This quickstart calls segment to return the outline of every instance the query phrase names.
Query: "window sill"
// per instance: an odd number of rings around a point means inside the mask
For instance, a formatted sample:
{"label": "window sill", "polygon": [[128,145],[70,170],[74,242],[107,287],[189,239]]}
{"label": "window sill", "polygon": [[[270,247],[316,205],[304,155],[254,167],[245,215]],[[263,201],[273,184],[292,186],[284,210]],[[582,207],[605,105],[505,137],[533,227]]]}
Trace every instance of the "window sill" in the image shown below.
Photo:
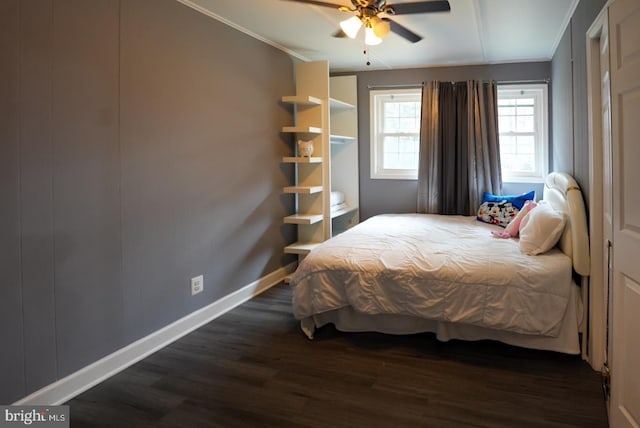
{"label": "window sill", "polygon": [[370,176],[371,181],[372,180],[398,180],[413,181],[417,181],[418,177],[416,176]]}
{"label": "window sill", "polygon": [[504,178],[504,176],[502,180],[503,184],[544,184],[545,181],[544,178],[538,177],[512,177]]}

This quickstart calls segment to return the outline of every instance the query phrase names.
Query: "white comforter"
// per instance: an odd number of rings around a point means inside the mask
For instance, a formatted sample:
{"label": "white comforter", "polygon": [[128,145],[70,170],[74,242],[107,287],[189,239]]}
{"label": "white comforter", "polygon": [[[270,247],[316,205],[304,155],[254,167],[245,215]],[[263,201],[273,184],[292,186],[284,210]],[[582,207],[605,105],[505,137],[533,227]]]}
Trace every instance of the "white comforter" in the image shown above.
{"label": "white comforter", "polygon": [[475,217],[416,214],[398,214],[373,217],[342,234],[325,242],[311,252],[302,262],[292,277],[294,315],[298,319],[350,305],[357,311],[368,314],[404,314],[442,321],[457,322],[526,334],[556,336],[566,309],[572,284],[571,260],[557,249],[539,256],[526,256],[519,251],[517,239],[498,239],[489,232],[501,228],[476,221]]}

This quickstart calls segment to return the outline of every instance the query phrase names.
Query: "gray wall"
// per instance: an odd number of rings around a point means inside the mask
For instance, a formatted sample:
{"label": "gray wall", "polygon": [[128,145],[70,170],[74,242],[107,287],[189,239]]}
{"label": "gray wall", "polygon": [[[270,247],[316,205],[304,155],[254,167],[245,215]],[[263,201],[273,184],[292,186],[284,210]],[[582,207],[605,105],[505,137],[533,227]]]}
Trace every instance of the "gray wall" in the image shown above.
{"label": "gray wall", "polygon": [[573,156],[573,137],[574,133],[573,122],[573,110],[571,102],[573,97],[571,44],[571,33],[569,28],[562,38],[554,56],[551,67],[551,75],[553,84],[550,96],[551,108],[552,139],[555,143],[550,153],[552,169],[572,173],[574,169]]}
{"label": "gray wall", "polygon": [[[536,62],[534,63],[522,63],[413,69],[386,71],[367,71],[358,73],[359,146],[360,194],[360,214],[362,220],[381,213],[403,213],[416,212],[417,180],[386,180],[370,178],[370,125],[369,86],[402,85],[418,84],[433,80],[456,81],[472,79],[506,81],[529,80],[544,80],[550,78],[550,62]],[[542,191],[542,184],[504,184],[503,193],[521,193],[527,190],[535,189],[539,195]]]}
{"label": "gray wall", "polygon": [[[281,95],[294,93],[293,63],[287,55],[172,0],[3,0],[0,4],[0,304],[0,404],[8,404],[236,290],[295,259],[283,256],[282,247],[294,240],[294,227],[282,225],[282,217],[293,211],[293,198],[281,194],[281,188],[293,180],[293,169],[279,164],[282,156],[290,152],[291,139],[278,131],[293,121],[291,109],[278,104]],[[204,273],[206,290],[193,298],[190,294],[190,278]]]}
{"label": "gray wall", "polygon": [[552,60],[551,71],[553,84],[551,97],[553,106],[552,113],[554,148],[552,155],[552,166],[554,170],[567,172],[573,175],[583,190],[584,197],[588,203],[589,181],[588,102],[587,97],[587,70],[586,47],[586,32],[606,2],[606,0],[581,0],[578,5],[555,53]]}

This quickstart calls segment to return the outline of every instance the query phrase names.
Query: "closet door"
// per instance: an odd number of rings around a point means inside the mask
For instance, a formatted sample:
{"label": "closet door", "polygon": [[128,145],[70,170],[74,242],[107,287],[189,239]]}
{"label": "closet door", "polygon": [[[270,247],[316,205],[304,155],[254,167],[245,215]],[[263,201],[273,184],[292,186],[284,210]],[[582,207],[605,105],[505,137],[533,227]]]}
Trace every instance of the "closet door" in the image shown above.
{"label": "closet door", "polygon": [[613,172],[613,285],[612,362],[611,366],[612,382],[610,415],[612,428],[635,427],[640,426],[640,336],[637,329],[640,324],[640,264],[638,260],[640,253],[640,192],[638,188],[640,181],[640,144],[638,140],[640,133],[640,48],[640,0],[617,0],[612,3],[609,9],[612,135]]}

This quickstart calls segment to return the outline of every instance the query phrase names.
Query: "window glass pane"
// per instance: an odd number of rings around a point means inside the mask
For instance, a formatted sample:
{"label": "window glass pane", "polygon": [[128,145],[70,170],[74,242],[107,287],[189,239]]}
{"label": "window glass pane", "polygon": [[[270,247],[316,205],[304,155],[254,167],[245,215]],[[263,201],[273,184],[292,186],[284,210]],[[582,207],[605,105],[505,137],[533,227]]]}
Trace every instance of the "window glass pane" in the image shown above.
{"label": "window glass pane", "polygon": [[535,151],[535,138],[532,136],[518,136],[517,139],[518,154],[533,154]]}
{"label": "window glass pane", "polygon": [[512,136],[500,136],[499,142],[501,155],[512,154],[516,154],[516,137]]}
{"label": "window glass pane", "polygon": [[404,169],[417,169],[417,156],[413,153],[400,153],[398,156],[398,162],[399,168]]}
{"label": "window glass pane", "polygon": [[411,117],[409,118],[401,118],[399,119],[399,123],[398,132],[417,132],[417,121],[415,118]]}
{"label": "window glass pane", "polygon": [[385,136],[384,138],[383,149],[384,153],[398,153],[398,139],[397,137]]}
{"label": "window glass pane", "polygon": [[516,125],[515,117],[513,116],[504,115],[500,115],[498,119],[499,121],[499,132],[503,133],[515,131],[516,128],[515,123]]}
{"label": "window glass pane", "polygon": [[506,154],[501,152],[501,165],[503,170],[512,171],[514,171],[514,166],[517,159],[517,157],[513,154]]}
{"label": "window glass pane", "polygon": [[385,153],[383,157],[383,168],[386,169],[397,169],[399,164],[398,159],[398,154],[396,153]]}
{"label": "window glass pane", "polygon": [[517,139],[517,160],[513,166],[515,171],[524,172],[535,172],[536,168],[535,163],[535,140],[533,136],[519,136]]}
{"label": "window glass pane", "polygon": [[516,109],[515,107],[511,107],[505,106],[507,107],[500,107],[498,108],[498,112],[499,116],[508,115],[515,115],[516,113]]}
{"label": "window glass pane", "polygon": [[400,120],[396,117],[385,117],[384,124],[384,132],[391,133],[399,132],[400,128]]}
{"label": "window glass pane", "polygon": [[532,116],[518,116],[517,121],[517,126],[516,128],[517,132],[534,132],[534,117]]}
{"label": "window glass pane", "polygon": [[535,160],[531,157],[518,156],[516,164],[513,168],[513,172],[527,172],[531,173],[535,172]]}
{"label": "window glass pane", "polygon": [[533,115],[534,113],[534,107],[532,106],[521,106],[517,107],[517,114],[520,115]]}
{"label": "window glass pane", "polygon": [[405,117],[415,117],[417,114],[416,110],[417,106],[418,103],[412,102],[405,102],[400,105],[400,110],[399,112],[400,116]]}
{"label": "window glass pane", "polygon": [[398,137],[394,136],[384,136],[383,161],[383,167],[386,169],[417,169],[418,163],[418,136],[402,136]]}
{"label": "window glass pane", "polygon": [[528,105],[533,106],[535,101],[534,100],[533,98],[518,98],[516,104],[520,106],[524,105]]}
{"label": "window glass pane", "polygon": [[399,104],[397,103],[391,102],[387,102],[385,103],[384,104],[384,116],[387,117],[398,117],[399,115]]}
{"label": "window glass pane", "polygon": [[399,146],[398,151],[402,153],[414,153],[415,151],[414,139],[411,137],[400,137],[399,140]]}

